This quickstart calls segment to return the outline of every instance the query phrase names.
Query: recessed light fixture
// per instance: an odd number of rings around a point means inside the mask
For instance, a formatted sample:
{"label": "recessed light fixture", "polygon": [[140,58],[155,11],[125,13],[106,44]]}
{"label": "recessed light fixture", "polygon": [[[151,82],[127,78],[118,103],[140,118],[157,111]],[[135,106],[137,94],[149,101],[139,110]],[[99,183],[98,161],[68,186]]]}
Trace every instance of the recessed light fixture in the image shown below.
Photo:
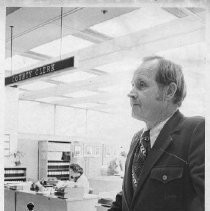
{"label": "recessed light fixture", "polygon": [[[62,42],[61,55],[66,54],[80,49],[93,45],[94,43],[71,35],[69,35],[62,38]],[[42,45],[34,48],[29,51],[31,51],[42,54],[52,57],[58,57],[60,54],[60,39],[58,39]]]}
{"label": "recessed light fixture", "polygon": [[122,60],[124,61],[120,61],[104,65],[96,67],[96,69],[103,71],[107,73],[112,74],[118,73],[120,72],[121,74],[126,73],[132,72],[133,71],[141,64],[142,60],[140,59],[130,59],[128,58],[126,59],[126,58]]}

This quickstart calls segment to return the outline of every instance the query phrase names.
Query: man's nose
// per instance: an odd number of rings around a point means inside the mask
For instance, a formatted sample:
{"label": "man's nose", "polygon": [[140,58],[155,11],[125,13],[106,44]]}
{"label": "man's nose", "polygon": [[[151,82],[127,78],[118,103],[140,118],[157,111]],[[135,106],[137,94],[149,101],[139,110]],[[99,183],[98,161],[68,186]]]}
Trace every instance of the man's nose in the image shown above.
{"label": "man's nose", "polygon": [[138,96],[137,95],[134,91],[133,88],[128,94],[127,96],[134,99]]}

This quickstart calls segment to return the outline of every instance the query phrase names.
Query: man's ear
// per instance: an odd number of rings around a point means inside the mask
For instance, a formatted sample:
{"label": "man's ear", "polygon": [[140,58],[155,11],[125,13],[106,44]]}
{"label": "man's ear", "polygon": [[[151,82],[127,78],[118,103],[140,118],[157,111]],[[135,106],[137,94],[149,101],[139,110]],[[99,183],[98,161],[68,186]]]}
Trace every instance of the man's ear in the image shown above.
{"label": "man's ear", "polygon": [[169,84],[166,91],[165,95],[165,99],[169,100],[173,99],[174,96],[177,90],[177,85],[173,82]]}

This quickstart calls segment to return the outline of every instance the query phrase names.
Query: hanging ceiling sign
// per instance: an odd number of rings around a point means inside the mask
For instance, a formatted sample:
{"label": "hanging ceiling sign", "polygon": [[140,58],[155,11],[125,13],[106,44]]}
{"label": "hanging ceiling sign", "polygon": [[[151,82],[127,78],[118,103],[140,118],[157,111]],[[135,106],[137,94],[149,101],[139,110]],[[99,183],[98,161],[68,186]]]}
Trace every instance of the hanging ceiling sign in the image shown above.
{"label": "hanging ceiling sign", "polygon": [[49,74],[50,74],[63,70],[67,68],[73,68],[74,66],[74,57],[72,57],[52,63],[39,67],[26,71],[10,76],[5,78],[5,85],[15,84],[19,82],[23,81],[37,77],[43,76]]}

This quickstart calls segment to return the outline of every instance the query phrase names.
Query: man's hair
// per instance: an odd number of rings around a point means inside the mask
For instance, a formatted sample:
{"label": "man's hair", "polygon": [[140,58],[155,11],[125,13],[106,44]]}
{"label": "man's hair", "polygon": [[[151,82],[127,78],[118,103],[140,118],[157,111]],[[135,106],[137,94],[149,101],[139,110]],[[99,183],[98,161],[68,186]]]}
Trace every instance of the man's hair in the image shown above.
{"label": "man's hair", "polygon": [[147,57],[143,58],[143,62],[145,62],[153,60],[157,60],[158,62],[156,77],[155,79],[158,84],[159,88],[166,86],[173,82],[177,85],[177,89],[174,96],[173,101],[173,103],[179,105],[177,106],[181,106],[182,102],[184,99],[186,95],[186,84],[184,78],[184,77],[181,66],[174,63],[162,57],[158,56],[149,56],[151,57]]}
{"label": "man's hair", "polygon": [[76,173],[80,173],[82,176],[83,172],[83,169],[80,165],[73,163],[71,164],[70,165],[70,169],[71,169]]}

